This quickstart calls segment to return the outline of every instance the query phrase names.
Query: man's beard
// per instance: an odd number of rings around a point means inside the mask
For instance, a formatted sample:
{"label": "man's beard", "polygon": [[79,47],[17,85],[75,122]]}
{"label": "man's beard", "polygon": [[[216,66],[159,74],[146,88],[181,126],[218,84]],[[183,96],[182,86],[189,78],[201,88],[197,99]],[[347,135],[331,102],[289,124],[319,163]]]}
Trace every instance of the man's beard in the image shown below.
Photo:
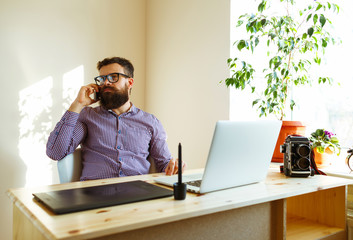
{"label": "man's beard", "polygon": [[[106,109],[116,109],[120,107],[126,103],[129,99],[128,89],[127,85],[123,90],[117,90],[116,88],[108,86],[103,86],[100,90],[101,94],[100,105],[104,107]],[[110,92],[104,92],[105,89],[109,89],[113,91]]]}

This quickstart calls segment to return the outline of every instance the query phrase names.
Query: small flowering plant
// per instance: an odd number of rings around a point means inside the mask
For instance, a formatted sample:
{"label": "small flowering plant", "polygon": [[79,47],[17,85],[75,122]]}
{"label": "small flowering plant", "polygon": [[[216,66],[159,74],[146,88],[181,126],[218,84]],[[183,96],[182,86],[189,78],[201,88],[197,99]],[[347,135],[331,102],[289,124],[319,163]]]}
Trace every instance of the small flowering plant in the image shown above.
{"label": "small flowering plant", "polygon": [[341,148],[340,147],[338,138],[336,137],[334,133],[327,131],[324,129],[318,129],[314,132],[310,134],[312,135],[309,138],[312,144],[312,149],[317,148],[318,153],[324,153],[327,148],[329,148],[332,152],[337,154],[338,156],[340,153]]}

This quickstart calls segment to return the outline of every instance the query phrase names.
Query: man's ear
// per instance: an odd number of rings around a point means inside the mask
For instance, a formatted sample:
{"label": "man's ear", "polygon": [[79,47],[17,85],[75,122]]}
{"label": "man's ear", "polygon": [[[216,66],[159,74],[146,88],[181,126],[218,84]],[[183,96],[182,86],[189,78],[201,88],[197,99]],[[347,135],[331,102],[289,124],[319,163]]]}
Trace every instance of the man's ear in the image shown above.
{"label": "man's ear", "polygon": [[128,83],[129,81],[129,86],[132,87],[134,82],[134,79],[133,78],[129,78]]}
{"label": "man's ear", "polygon": [[129,90],[130,95],[131,94],[131,90],[134,82],[134,79],[133,78],[129,78],[128,80]]}

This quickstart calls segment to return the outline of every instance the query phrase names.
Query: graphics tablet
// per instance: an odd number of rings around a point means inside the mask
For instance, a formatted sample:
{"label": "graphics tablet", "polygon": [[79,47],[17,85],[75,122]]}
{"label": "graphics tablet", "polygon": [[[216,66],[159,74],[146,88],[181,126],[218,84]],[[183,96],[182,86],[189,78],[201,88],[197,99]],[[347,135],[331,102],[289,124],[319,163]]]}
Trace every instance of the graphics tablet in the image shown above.
{"label": "graphics tablet", "polygon": [[38,193],[32,193],[35,199],[43,204],[52,211],[57,214],[69,213],[73,212],[117,205],[165,197],[173,196],[173,191],[142,181],[129,181],[131,182],[126,182],[88,187],[64,190],[53,191]]}

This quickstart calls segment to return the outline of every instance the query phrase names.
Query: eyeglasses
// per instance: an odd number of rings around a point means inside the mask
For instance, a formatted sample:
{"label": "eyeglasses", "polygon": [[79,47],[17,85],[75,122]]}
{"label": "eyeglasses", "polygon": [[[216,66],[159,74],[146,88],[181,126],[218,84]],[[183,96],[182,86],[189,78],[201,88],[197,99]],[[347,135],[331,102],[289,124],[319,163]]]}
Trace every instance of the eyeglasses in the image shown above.
{"label": "eyeglasses", "polygon": [[106,79],[109,79],[107,80],[111,83],[114,83],[118,81],[120,75],[127,78],[131,78],[129,76],[121,73],[113,73],[106,75],[98,76],[94,78],[95,81],[98,86],[104,85]]}

